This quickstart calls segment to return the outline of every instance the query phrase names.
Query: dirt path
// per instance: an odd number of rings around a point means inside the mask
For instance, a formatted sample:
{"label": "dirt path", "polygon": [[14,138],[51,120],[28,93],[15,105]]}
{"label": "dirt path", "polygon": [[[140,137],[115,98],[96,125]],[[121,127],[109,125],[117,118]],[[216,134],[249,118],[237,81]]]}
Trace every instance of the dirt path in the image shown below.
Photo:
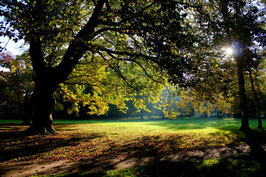
{"label": "dirt path", "polygon": [[[5,177],[21,177],[35,175],[47,175],[66,174],[77,173],[85,171],[97,171],[115,169],[119,169],[130,168],[140,166],[145,166],[150,164],[154,162],[174,162],[191,161],[207,159],[211,159],[223,157],[227,157],[240,154],[248,154],[250,151],[250,147],[246,144],[236,146],[232,147],[214,148],[209,149],[205,151],[201,150],[188,151],[184,152],[178,152],[178,153],[160,157],[117,157],[119,158],[103,161],[102,160],[96,161],[79,161],[75,162],[67,160],[62,161],[46,162],[4,162],[0,163],[0,176]],[[266,145],[262,145],[263,148],[266,152]]]}
{"label": "dirt path", "polygon": [[69,161],[57,161],[55,162],[48,163],[42,162],[13,162],[7,163],[9,162],[2,163],[0,164],[1,172],[1,176],[4,177],[19,177],[35,175],[42,174],[57,174],[57,172],[64,173],[68,172],[68,171],[74,163]]}

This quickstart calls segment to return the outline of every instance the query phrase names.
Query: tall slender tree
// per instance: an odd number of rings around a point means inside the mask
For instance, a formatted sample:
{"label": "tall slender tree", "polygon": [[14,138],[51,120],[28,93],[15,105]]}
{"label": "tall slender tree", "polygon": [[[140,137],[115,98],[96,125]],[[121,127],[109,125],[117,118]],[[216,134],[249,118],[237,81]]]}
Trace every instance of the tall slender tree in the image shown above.
{"label": "tall slender tree", "polygon": [[[210,0],[206,1],[186,1],[190,7],[194,7],[198,25],[201,32],[207,34],[209,42],[205,42],[208,46],[209,50],[217,49],[221,51],[225,47],[231,47],[233,50],[232,56],[235,63],[235,69],[238,82],[238,92],[240,112],[242,117],[241,130],[249,130],[248,110],[247,101],[245,81],[245,75],[248,69],[248,61],[252,61],[248,51],[254,51],[255,46],[264,46],[265,40],[265,30],[263,29],[262,22],[264,17],[259,9],[264,6],[257,0],[255,4],[245,0]],[[213,72],[209,69],[211,74],[207,74],[208,77],[216,77],[215,74],[220,73],[216,70],[223,67],[215,67],[210,61],[206,60],[206,56],[215,59],[225,57],[218,53],[212,56],[207,53],[203,61],[209,64],[210,68],[214,68]],[[220,61],[216,65],[219,66],[224,64]],[[207,78],[202,74],[197,74],[203,78]],[[225,79],[226,82],[230,80]],[[210,83],[206,84],[210,86]]]}

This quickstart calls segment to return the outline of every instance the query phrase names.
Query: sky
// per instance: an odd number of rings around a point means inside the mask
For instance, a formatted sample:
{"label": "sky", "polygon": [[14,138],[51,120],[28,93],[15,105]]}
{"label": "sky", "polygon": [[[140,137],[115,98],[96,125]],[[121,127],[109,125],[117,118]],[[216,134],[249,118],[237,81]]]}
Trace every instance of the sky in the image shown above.
{"label": "sky", "polygon": [[[24,45],[24,40],[21,40],[16,43],[13,41],[8,39],[10,38],[7,37],[0,37],[0,46],[3,47],[6,45],[6,51],[10,52],[13,56],[19,55],[23,53],[24,51],[28,49],[28,46],[26,45]],[[7,42],[7,46],[6,44]]]}
{"label": "sky", "polygon": [[[27,50],[29,46],[24,44],[24,40],[21,40],[16,43],[12,40],[8,40],[10,39],[7,37],[2,37],[1,35],[0,40],[0,46],[3,47],[6,45],[5,52],[9,52],[14,58],[17,55],[21,55],[23,52]],[[0,65],[0,71],[9,71],[8,69],[4,68],[3,69]]]}

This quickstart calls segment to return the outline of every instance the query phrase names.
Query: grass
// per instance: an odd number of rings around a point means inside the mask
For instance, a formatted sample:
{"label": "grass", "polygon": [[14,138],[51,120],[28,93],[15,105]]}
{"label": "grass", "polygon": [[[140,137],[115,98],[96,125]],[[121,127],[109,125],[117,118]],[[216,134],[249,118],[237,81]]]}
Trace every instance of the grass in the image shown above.
{"label": "grass", "polygon": [[[97,120],[56,120],[55,119],[54,124],[107,124],[129,124],[144,125],[159,126],[163,126],[170,129],[178,130],[178,131],[182,130],[195,131],[199,131],[199,129],[203,129],[210,128],[217,129],[230,130],[237,129],[239,128],[241,123],[241,119],[229,118],[183,118],[174,120],[170,120],[148,119],[142,120],[135,118],[128,118],[130,119],[110,120],[101,119]],[[22,120],[8,120],[4,119],[6,120],[0,120],[0,125],[3,124],[17,124],[22,123]],[[249,120],[250,126],[251,128],[256,129],[258,123],[257,119],[251,119]],[[266,126],[266,122],[264,119],[263,124],[264,128]]]}
{"label": "grass", "polygon": [[[5,120],[0,120],[0,136],[2,137],[0,143],[0,162],[10,163],[27,162],[51,162],[65,160],[73,162],[81,162],[88,161],[94,165],[99,166],[99,162],[109,165],[100,171],[86,170],[82,170],[74,175],[79,176],[165,176],[162,174],[177,175],[182,176],[200,174],[205,176],[217,170],[228,169],[221,174],[240,176],[246,174],[258,176],[261,163],[247,154],[236,156],[212,158],[206,157],[202,157],[192,160],[174,163],[158,160],[164,157],[170,156],[174,154],[199,151],[204,152],[212,149],[231,148],[246,143],[247,139],[247,135],[239,131],[240,120],[231,118],[221,119],[206,119],[185,119],[158,121],[144,120],[140,121],[136,120],[114,120],[110,121],[96,120],[84,120],[80,121],[68,120],[59,120],[55,121],[55,127],[59,134],[42,136],[38,135],[22,137],[16,136],[18,132],[25,130],[28,127],[17,124],[22,122],[15,119],[11,121]],[[110,169],[110,160],[113,159],[120,159],[120,160],[137,158],[142,159],[145,157],[156,157],[153,161],[149,162],[146,166],[137,165],[131,168],[118,170]],[[250,125],[255,130],[258,142],[265,140],[265,131],[259,131],[255,128],[257,124],[257,120],[251,120]],[[60,176],[72,176],[73,174],[64,173]],[[178,167],[182,171],[175,171]],[[163,168],[157,168],[157,166],[163,166]],[[151,167],[157,169],[152,171]],[[264,127],[266,126],[264,121]]]}

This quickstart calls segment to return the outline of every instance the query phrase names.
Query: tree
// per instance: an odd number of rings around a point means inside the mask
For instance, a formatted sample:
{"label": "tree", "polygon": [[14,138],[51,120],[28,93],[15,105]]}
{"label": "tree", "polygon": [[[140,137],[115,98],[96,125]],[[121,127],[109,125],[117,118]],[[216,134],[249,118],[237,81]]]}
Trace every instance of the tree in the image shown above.
{"label": "tree", "polygon": [[[226,28],[227,37],[228,41],[232,44],[235,51],[234,54],[234,58],[236,63],[236,67],[238,79],[239,91],[240,103],[240,107],[242,118],[241,130],[249,130],[248,116],[248,108],[246,92],[245,87],[245,69],[248,65],[248,59],[251,61],[249,53],[251,47],[254,46],[254,41],[261,41],[257,39],[262,38],[263,32],[260,26],[261,22],[257,21],[258,15],[258,10],[256,6],[249,5],[247,2],[240,0],[238,1],[222,1],[220,6],[223,17],[224,22],[228,24]],[[230,12],[229,7],[232,7],[234,10],[234,12]],[[248,12],[245,11],[248,10]]]}
{"label": "tree", "polygon": [[[242,119],[241,130],[249,130],[248,109],[245,82],[245,74],[247,70],[247,60],[251,61],[253,59],[247,59],[249,55],[247,51],[256,48],[256,44],[263,47],[265,40],[262,39],[265,37],[265,31],[262,26],[262,21],[260,19],[262,15],[258,8],[261,5],[258,0],[255,5],[248,1],[240,0],[233,1],[229,0],[220,1],[212,0],[210,1],[199,1],[201,2],[188,1],[188,6],[195,9],[195,17],[199,31],[205,35],[208,40],[204,43],[209,47],[205,47],[210,51],[214,49],[221,50],[222,47],[227,46],[231,46],[234,50],[233,56],[235,63],[235,69],[238,82],[238,91],[240,110]],[[213,61],[217,61],[217,58],[224,57],[218,52],[211,52],[206,54],[205,55],[205,59],[201,61],[206,62],[205,67],[208,73],[204,77],[203,73],[197,74],[197,79],[207,79],[209,83],[206,84],[210,86],[209,78],[212,82],[220,78],[214,75],[214,73],[221,73],[216,69],[219,69]],[[223,62],[218,62],[217,66],[223,65]],[[207,57],[214,59],[207,61]],[[224,80],[228,83],[229,78]],[[220,86],[219,82],[215,82]],[[216,89],[209,89],[214,91]],[[197,82],[201,84],[201,81]]]}
{"label": "tree", "polygon": [[10,53],[6,52],[2,52],[0,55],[0,66],[8,70],[6,71],[0,71],[0,76],[1,86],[0,93],[1,91],[1,104],[3,104],[2,102],[5,102],[6,107],[11,107],[4,113],[8,113],[12,112],[17,115],[21,116],[22,115],[26,116],[27,113],[26,108],[29,101],[28,98],[31,94],[33,90],[32,71],[28,56],[26,55],[19,56],[13,57]]}
{"label": "tree", "polygon": [[261,66],[259,65],[263,62],[263,58],[259,55],[256,53],[251,51],[247,51],[247,70],[249,78],[250,85],[251,91],[253,93],[249,94],[252,95],[249,99],[254,101],[255,104],[252,105],[256,108],[254,109],[255,113],[255,116],[258,120],[258,128],[263,129],[262,124],[261,113],[260,109],[261,110],[260,100],[259,99],[258,92],[260,92],[260,87],[256,86],[257,84],[258,86],[258,80],[260,72],[258,72],[264,68],[259,67]]}
{"label": "tree", "polygon": [[[180,12],[184,9],[178,2],[173,0],[165,1],[160,0],[136,1],[124,0],[118,1],[108,0],[88,1],[54,0],[50,1],[40,0],[16,0],[12,1],[4,0],[0,3],[1,9],[1,15],[5,16],[5,21],[1,22],[1,35],[10,37],[15,40],[23,38],[30,46],[29,51],[33,69],[35,86],[33,94],[33,101],[34,105],[33,114],[33,121],[28,131],[34,133],[54,132],[52,125],[52,114],[55,103],[55,93],[58,89],[60,84],[65,82],[73,71],[77,69],[79,62],[90,60],[93,62],[94,57],[100,58],[129,85],[128,81],[120,72],[119,65],[123,60],[128,62],[125,64],[135,63],[145,70],[145,63],[153,63],[153,70],[161,73],[161,75],[170,75],[181,82],[184,80],[182,71],[190,67],[183,56],[170,49],[183,49],[184,47],[193,45],[194,37],[190,34],[191,28],[185,19],[187,15]],[[178,65],[179,69],[171,70],[170,65]]]}

